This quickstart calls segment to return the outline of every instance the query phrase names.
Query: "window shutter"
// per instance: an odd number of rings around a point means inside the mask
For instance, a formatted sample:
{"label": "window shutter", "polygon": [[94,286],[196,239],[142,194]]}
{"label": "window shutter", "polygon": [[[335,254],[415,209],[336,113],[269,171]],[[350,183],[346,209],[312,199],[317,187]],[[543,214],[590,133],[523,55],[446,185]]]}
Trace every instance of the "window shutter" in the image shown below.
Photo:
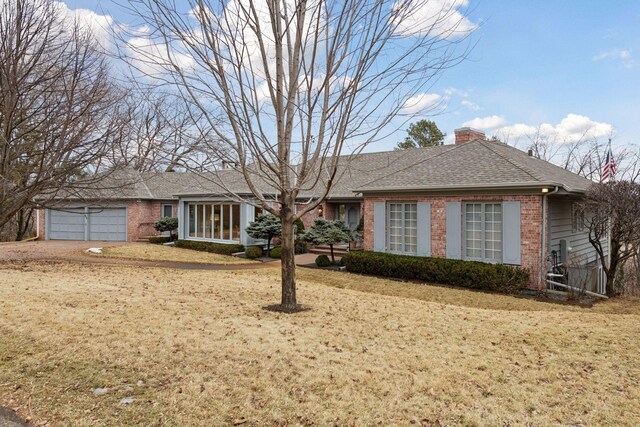
{"label": "window shutter", "polygon": [[462,255],[462,227],[461,229],[462,217],[461,202],[446,202],[446,258],[453,259],[461,259]]}
{"label": "window shutter", "polygon": [[386,247],[386,215],[385,211],[386,207],[386,202],[374,202],[374,222],[373,247],[374,251],[379,252],[384,252]]}
{"label": "window shutter", "polygon": [[427,202],[417,202],[417,255],[427,257],[431,256],[431,228],[430,224],[431,220],[431,204]]}
{"label": "window shutter", "polygon": [[521,265],[521,209],[519,201],[511,201],[509,202],[503,202],[503,263],[508,264]]}
{"label": "window shutter", "polygon": [[185,228],[187,223],[185,211],[184,207],[185,203],[181,200],[179,200],[178,205],[178,225],[179,223],[178,232],[178,239],[184,239],[187,234],[189,233],[185,233]]}

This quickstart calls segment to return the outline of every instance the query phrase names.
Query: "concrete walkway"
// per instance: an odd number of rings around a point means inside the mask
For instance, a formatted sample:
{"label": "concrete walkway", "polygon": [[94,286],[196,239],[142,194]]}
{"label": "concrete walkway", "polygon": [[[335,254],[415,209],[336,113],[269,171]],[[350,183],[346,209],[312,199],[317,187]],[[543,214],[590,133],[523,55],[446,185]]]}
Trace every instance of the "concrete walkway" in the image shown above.
{"label": "concrete walkway", "polygon": [[25,422],[20,419],[16,413],[12,409],[4,407],[0,407],[0,427],[22,427],[29,426]]}

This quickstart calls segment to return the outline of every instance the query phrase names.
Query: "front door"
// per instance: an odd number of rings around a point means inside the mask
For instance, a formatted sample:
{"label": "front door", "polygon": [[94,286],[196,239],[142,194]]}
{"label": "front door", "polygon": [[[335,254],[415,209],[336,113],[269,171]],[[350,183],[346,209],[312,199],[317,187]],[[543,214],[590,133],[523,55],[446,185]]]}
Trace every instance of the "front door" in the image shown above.
{"label": "front door", "polygon": [[349,203],[347,204],[338,204],[336,212],[336,219],[343,221],[352,231],[355,231],[358,226],[360,219],[360,203]]}

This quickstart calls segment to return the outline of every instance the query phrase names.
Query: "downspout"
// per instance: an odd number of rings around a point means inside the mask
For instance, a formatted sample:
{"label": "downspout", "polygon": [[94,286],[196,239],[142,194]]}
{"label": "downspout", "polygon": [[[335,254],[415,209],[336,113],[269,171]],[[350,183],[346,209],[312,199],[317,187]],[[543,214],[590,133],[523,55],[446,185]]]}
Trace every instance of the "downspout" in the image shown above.
{"label": "downspout", "polygon": [[40,208],[36,209],[36,234],[34,238],[32,239],[36,240],[39,240],[40,234]]}
{"label": "downspout", "polygon": [[559,190],[559,186],[555,186],[555,188],[553,191],[543,194],[542,205],[542,211],[543,221],[541,245],[541,259],[542,263],[541,268],[541,282],[546,283],[547,265],[548,261],[545,257],[546,253],[548,226],[548,195],[556,194]]}

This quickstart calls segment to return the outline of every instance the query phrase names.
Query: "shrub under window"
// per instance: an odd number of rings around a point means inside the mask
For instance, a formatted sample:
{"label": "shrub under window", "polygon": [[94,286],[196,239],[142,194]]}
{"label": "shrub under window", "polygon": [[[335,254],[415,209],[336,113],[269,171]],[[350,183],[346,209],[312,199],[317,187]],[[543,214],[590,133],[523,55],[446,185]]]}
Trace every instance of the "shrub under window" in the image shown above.
{"label": "shrub under window", "polygon": [[437,258],[431,258],[364,251],[351,251],[342,258],[348,272],[366,274],[410,280],[418,280],[433,283],[450,285],[509,293],[514,293],[526,287],[529,283],[530,278],[528,269],[500,264],[492,264],[480,262]]}
{"label": "shrub under window", "polygon": [[235,253],[244,251],[244,246],[239,244],[227,244],[208,242],[198,241],[182,240],[178,240],[174,243],[176,247],[191,249],[201,251],[214,253],[226,255],[231,255]]}

